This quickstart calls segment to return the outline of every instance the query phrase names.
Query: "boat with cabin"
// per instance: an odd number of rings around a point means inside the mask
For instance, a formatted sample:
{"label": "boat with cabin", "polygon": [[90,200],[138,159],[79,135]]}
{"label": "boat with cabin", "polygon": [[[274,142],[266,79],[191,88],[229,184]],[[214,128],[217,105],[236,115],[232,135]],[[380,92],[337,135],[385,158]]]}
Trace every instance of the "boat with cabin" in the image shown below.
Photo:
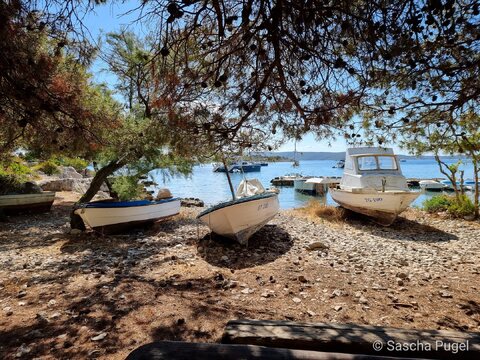
{"label": "boat with cabin", "polygon": [[446,185],[440,182],[433,180],[428,179],[426,180],[420,180],[419,183],[420,188],[425,191],[439,192],[442,191],[446,188]]}
{"label": "boat with cabin", "polygon": [[340,160],[332,167],[335,168],[339,168],[343,169],[345,165],[345,161],[344,160]]}
{"label": "boat with cabin", "polygon": [[335,183],[339,183],[338,179],[327,177],[301,177],[293,180],[294,182],[294,190],[301,193],[309,195],[322,195],[326,194],[330,185]]}
{"label": "boat with cabin", "polygon": [[409,190],[406,179],[402,173],[398,159],[394,154],[393,149],[374,147],[347,148],[346,155],[344,173],[338,186],[329,190],[334,201],[346,208],[370,217],[379,224],[387,226],[392,224],[400,213],[404,211],[421,193]]}
{"label": "boat with cabin", "polygon": [[258,163],[251,162],[245,161],[239,161],[233,163],[226,168],[223,164],[214,164],[214,168],[213,171],[216,172],[227,172],[227,171],[231,173],[238,172],[248,173],[249,172],[256,172],[261,171],[262,164]]}

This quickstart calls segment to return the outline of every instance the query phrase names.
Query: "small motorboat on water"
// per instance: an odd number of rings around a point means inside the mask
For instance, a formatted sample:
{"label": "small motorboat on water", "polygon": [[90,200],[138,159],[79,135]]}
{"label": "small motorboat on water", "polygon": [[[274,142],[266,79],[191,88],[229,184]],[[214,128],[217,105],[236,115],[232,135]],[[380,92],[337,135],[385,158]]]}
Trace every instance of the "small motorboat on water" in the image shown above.
{"label": "small motorboat on water", "polygon": [[275,216],[279,209],[278,193],[266,191],[257,179],[245,180],[240,183],[233,200],[220,203],[201,212],[197,217],[211,229],[215,233],[222,236],[233,239],[244,245],[248,245],[248,240],[253,234],[259,230]]}
{"label": "small motorboat on water", "polygon": [[438,192],[439,191],[443,191],[446,187],[446,185],[434,180],[421,180],[420,182],[419,180],[419,185],[422,190],[429,191],[434,191]]}
{"label": "small motorboat on water", "polygon": [[16,194],[0,195],[0,210],[9,215],[13,214],[24,213],[33,213],[46,212],[50,211],[50,210],[55,198],[55,192],[38,192],[40,193],[26,194]]}
{"label": "small motorboat on water", "polygon": [[399,162],[392,149],[368,147],[366,148],[347,148],[344,172],[339,186],[329,189],[334,201],[346,208],[373,218],[377,223],[387,226],[392,224],[398,215],[403,211],[421,194],[408,189],[407,182],[400,169]]}
{"label": "small motorboat on water", "polygon": [[311,195],[324,195],[328,190],[329,185],[340,182],[338,179],[326,177],[317,178],[315,177],[301,177],[294,179],[294,190],[301,193]]}
{"label": "small motorboat on water", "polygon": [[343,169],[345,165],[345,161],[344,160],[340,160],[332,167],[335,168],[339,168]]}
{"label": "small motorboat on water", "polygon": [[215,164],[214,167],[213,171],[216,172],[227,172],[227,169],[229,173],[241,172],[245,173],[250,172],[254,172],[261,171],[261,169],[262,165],[260,163],[256,163],[244,161],[238,161],[240,162],[235,162],[226,168],[223,164]]}
{"label": "small motorboat on water", "polygon": [[125,229],[131,227],[168,218],[178,214],[180,210],[180,199],[176,198],[168,198],[155,201],[144,200],[116,202],[110,201],[104,201],[92,202],[80,205],[73,213],[80,216],[85,224],[95,230],[105,233],[114,233]]}

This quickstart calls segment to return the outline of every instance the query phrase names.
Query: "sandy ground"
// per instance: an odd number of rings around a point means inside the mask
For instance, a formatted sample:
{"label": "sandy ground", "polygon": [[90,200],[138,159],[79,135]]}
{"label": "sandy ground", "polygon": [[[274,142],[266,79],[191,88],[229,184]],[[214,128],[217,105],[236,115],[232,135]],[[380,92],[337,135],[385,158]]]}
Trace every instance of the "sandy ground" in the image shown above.
{"label": "sandy ground", "polygon": [[361,218],[331,223],[299,211],[284,211],[251,239],[248,248],[212,237],[207,228],[194,220],[198,209],[184,209],[178,217],[145,230],[138,230],[122,236],[103,236],[90,232],[79,235],[68,234],[69,207],[76,197],[70,193],[59,193],[52,212],[48,214],[12,217],[9,222],[0,224],[0,358],[78,359],[95,358],[121,359],[138,346],[156,340],[183,340],[201,342],[219,342],[227,320],[242,318],[366,324],[421,329],[450,329],[464,331],[480,331],[480,223],[428,216],[419,210],[410,210],[390,228],[383,228]]}

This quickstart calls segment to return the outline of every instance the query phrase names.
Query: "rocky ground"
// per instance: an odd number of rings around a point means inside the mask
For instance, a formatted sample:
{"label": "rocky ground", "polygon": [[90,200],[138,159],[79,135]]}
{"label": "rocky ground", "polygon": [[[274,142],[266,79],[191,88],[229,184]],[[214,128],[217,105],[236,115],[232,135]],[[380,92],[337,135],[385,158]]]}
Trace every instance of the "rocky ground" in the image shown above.
{"label": "rocky ground", "polygon": [[74,359],[97,358],[122,359],[137,346],[159,339],[218,342],[228,319],[245,318],[368,324],[409,328],[448,329],[480,332],[480,223],[428,216],[419,210],[411,210],[391,227],[383,228],[360,218],[331,223],[299,211],[284,211],[251,239],[248,248],[211,237],[207,228],[194,220],[198,209],[185,209],[173,220],[122,236],[103,236],[90,232],[77,235],[68,233],[68,212],[74,198],[71,193],[60,193],[50,214],[11,217],[9,222],[0,224],[0,358],[65,358]]}

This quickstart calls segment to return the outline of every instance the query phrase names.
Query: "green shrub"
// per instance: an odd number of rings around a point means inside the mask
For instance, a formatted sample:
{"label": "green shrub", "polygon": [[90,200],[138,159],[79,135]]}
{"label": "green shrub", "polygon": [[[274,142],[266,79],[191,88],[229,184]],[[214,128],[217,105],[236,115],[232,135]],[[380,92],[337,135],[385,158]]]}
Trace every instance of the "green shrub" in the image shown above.
{"label": "green shrub", "polygon": [[74,168],[77,172],[79,172],[83,170],[88,166],[89,162],[81,158],[77,157],[73,158],[65,157],[60,157],[56,161],[58,165],[66,166],[70,166]]}
{"label": "green shrub", "polygon": [[143,186],[138,183],[138,178],[134,176],[116,176],[112,185],[112,190],[117,193],[119,200],[124,201],[131,200],[140,198],[140,197],[143,192]]}
{"label": "green shrub", "polygon": [[447,211],[452,202],[452,198],[451,196],[443,195],[437,195],[428,199],[423,202],[423,209],[429,213],[434,213],[438,212]]}
{"label": "green shrub", "polygon": [[474,214],[475,210],[475,207],[471,200],[467,195],[464,194],[460,196],[459,200],[458,201],[455,197],[447,210],[448,210],[449,213],[456,217],[462,217]]}
{"label": "green shrub", "polygon": [[473,214],[475,210],[475,207],[471,200],[467,195],[463,194],[458,199],[454,196],[442,195],[438,195],[424,201],[423,205],[423,209],[429,213],[433,213],[446,211],[450,214],[455,217],[462,217]]}
{"label": "green shrub", "polygon": [[51,159],[40,163],[34,167],[35,170],[40,171],[48,175],[60,174],[60,170],[58,166],[55,162],[55,161]]}
{"label": "green shrub", "polygon": [[4,195],[10,193],[19,193],[23,191],[23,182],[20,178],[19,176],[12,174],[7,174],[0,170],[0,195]]}

